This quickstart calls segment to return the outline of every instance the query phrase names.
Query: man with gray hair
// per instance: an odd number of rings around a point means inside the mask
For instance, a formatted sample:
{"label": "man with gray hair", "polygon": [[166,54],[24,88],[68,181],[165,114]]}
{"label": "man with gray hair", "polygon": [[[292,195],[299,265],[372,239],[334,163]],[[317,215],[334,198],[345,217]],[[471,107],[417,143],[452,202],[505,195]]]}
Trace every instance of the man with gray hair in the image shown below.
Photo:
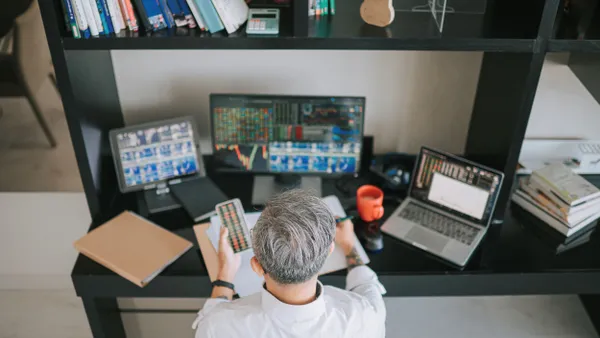
{"label": "man with gray hair", "polygon": [[[235,287],[231,284],[240,265],[240,256],[234,253],[227,238],[227,229],[222,228],[219,246],[219,273],[211,297],[205,304],[194,324],[196,328],[196,338],[211,337],[328,337],[385,337],[385,323],[386,311],[382,296],[385,291],[374,272],[364,264],[357,253],[352,221],[347,220],[337,224],[333,214],[321,199],[299,190],[291,190],[277,196],[267,204],[253,230],[252,243],[255,256],[251,260],[252,269],[265,280],[262,292],[232,301]],[[323,285],[316,279],[318,273],[336,245],[340,246],[346,255],[348,270],[345,290]]]}

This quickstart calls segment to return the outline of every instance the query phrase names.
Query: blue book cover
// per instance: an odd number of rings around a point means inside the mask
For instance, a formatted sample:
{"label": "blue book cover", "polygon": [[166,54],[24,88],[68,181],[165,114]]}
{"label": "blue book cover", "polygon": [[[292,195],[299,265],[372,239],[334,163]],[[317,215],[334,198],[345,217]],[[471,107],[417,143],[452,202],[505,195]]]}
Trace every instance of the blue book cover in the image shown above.
{"label": "blue book cover", "polygon": [[112,26],[112,22],[110,20],[110,16],[108,13],[108,7],[104,8],[104,5],[106,0],[96,0],[96,2],[104,31],[104,34],[107,35],[114,32],[114,30]]}
{"label": "blue book cover", "polygon": [[180,4],[177,0],[166,0],[168,7],[170,10],[172,14],[174,20],[175,26],[180,27],[187,27],[188,23],[184,12]]}
{"label": "blue book cover", "polygon": [[74,38],[81,38],[81,36],[79,28],[78,28],[75,16],[71,2],[71,0],[63,0],[64,7],[66,11],[68,21],[68,25]]}
{"label": "blue book cover", "polygon": [[174,17],[181,15],[183,15],[183,11],[177,0],[166,0],[167,4]]}
{"label": "blue book cover", "polygon": [[162,29],[167,28],[167,23],[166,25],[165,19],[156,0],[142,0],[149,22],[152,27],[154,31]]}
{"label": "blue book cover", "polygon": [[81,35],[86,39],[90,38],[91,36],[90,30],[89,28],[82,31],[81,30]]}
{"label": "blue book cover", "polygon": [[173,14],[170,9],[167,3],[167,0],[158,0],[159,4],[159,6],[167,24],[168,28],[172,28],[176,26],[175,25]]}
{"label": "blue book cover", "polygon": [[220,31],[224,29],[224,27],[216,10],[213,5],[211,0],[194,0],[197,5],[206,24],[208,28],[210,33],[214,33]]}
{"label": "blue book cover", "polygon": [[194,28],[197,27],[197,23],[196,23],[193,15],[190,8],[185,0],[177,0],[177,3],[178,2],[184,17],[187,23],[190,28]]}

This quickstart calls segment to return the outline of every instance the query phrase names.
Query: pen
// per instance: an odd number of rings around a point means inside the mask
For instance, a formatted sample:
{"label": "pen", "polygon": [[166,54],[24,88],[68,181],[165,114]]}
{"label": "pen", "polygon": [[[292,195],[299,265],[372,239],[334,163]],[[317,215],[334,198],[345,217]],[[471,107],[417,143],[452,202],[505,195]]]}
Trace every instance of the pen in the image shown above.
{"label": "pen", "polygon": [[344,217],[336,219],[336,223],[345,222],[343,221],[350,220],[351,220],[355,217],[351,216],[348,216]]}

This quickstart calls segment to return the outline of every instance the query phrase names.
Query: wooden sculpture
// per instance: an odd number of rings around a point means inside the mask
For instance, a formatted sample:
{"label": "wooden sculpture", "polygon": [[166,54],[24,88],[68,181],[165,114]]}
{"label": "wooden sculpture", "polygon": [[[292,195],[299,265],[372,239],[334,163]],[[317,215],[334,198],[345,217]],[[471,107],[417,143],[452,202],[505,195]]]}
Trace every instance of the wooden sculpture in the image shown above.
{"label": "wooden sculpture", "polygon": [[380,27],[384,27],[389,25],[394,19],[395,14],[394,9],[392,4],[392,0],[364,0],[361,6],[360,11],[361,16],[364,21],[369,24]]}

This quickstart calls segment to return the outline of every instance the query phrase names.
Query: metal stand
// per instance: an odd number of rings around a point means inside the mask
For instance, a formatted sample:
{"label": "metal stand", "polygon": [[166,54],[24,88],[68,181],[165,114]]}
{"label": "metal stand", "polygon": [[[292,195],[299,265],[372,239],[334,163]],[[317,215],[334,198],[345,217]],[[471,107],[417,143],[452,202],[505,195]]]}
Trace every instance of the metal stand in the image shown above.
{"label": "metal stand", "polygon": [[264,205],[271,198],[277,194],[293,188],[298,188],[309,191],[311,193],[319,197],[322,197],[322,186],[321,178],[313,176],[308,177],[304,177],[296,175],[277,175],[273,176],[255,176],[254,180],[252,196],[252,205]]}
{"label": "metal stand", "polygon": [[148,210],[150,214],[157,213],[174,209],[180,208],[181,206],[178,202],[172,195],[169,188],[165,186],[161,186],[155,189],[145,190],[144,193],[144,197]]}

